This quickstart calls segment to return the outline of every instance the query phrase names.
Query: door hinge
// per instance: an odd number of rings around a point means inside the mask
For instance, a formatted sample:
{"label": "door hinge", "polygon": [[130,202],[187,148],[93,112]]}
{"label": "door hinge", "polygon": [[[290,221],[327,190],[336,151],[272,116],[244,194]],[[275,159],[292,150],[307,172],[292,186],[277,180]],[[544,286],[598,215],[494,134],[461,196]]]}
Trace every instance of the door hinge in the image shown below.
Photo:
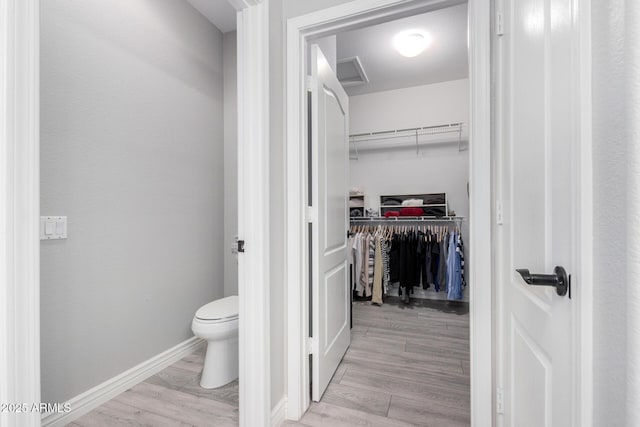
{"label": "door hinge", "polygon": [[305,76],[305,86],[307,91],[313,91],[313,90],[315,86],[315,79],[311,76],[307,76],[309,75]]}
{"label": "door hinge", "polygon": [[500,36],[504,35],[504,17],[502,12],[497,12],[496,15],[496,36]]}
{"label": "door hinge", "polygon": [[312,223],[316,221],[316,210],[311,206],[310,206],[306,208],[306,219],[308,223]]}
{"label": "door hinge", "polygon": [[496,201],[496,224],[499,225],[503,225],[504,221],[504,219],[503,204],[501,200],[497,200],[499,201]]}
{"label": "door hinge", "polygon": [[497,388],[496,391],[496,410],[497,414],[504,414],[504,392],[502,388]]}
{"label": "door hinge", "polygon": [[243,240],[237,240],[237,252],[240,253],[244,253],[245,251],[245,241]]}
{"label": "door hinge", "polygon": [[314,354],[318,352],[318,340],[314,338],[310,337],[309,337],[307,341],[307,350],[308,354]]}

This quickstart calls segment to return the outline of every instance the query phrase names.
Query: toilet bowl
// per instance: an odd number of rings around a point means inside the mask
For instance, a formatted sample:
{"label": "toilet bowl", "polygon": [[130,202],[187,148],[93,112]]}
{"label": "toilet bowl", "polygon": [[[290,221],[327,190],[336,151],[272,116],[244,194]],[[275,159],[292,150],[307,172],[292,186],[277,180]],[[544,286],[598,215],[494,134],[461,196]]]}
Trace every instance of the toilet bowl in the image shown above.
{"label": "toilet bowl", "polygon": [[230,296],[209,303],[198,309],[192,322],[192,330],[195,336],[207,341],[207,346],[204,366],[200,383],[201,387],[208,389],[220,387],[238,378],[238,296]]}

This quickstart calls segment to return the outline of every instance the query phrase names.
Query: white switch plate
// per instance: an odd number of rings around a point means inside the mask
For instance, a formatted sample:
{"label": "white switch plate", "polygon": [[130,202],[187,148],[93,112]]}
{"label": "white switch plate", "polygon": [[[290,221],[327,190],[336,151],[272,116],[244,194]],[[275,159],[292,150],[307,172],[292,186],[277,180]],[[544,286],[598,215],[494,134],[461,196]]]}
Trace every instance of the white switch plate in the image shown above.
{"label": "white switch plate", "polygon": [[40,240],[52,240],[67,239],[67,216],[40,216]]}

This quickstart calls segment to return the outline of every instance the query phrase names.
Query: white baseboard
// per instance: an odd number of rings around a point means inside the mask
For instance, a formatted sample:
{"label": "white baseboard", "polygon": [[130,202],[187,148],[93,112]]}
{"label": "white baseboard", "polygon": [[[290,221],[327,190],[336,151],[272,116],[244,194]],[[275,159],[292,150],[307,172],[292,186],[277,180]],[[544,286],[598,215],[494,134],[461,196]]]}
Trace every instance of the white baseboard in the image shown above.
{"label": "white baseboard", "polygon": [[116,376],[73,398],[68,401],[71,407],[71,411],[66,413],[50,413],[42,416],[42,427],[60,427],[70,423],[118,395],[181,359],[196,350],[204,341],[196,337],[193,337]]}
{"label": "white baseboard", "polygon": [[283,423],[286,419],[287,407],[287,400],[286,396],[283,396],[276,406],[273,408],[271,416],[271,426],[276,427]]}

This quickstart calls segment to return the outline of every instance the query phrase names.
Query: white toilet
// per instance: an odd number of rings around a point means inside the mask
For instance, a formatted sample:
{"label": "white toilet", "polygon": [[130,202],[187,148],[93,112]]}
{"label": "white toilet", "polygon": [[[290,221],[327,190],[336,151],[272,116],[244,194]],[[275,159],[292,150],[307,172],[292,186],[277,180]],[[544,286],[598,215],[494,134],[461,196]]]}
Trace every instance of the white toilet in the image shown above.
{"label": "white toilet", "polygon": [[208,389],[220,387],[238,378],[239,351],[238,346],[238,296],[230,296],[209,303],[198,309],[192,322],[192,330],[194,335],[207,341],[207,347],[203,371],[200,383],[201,387]]}

